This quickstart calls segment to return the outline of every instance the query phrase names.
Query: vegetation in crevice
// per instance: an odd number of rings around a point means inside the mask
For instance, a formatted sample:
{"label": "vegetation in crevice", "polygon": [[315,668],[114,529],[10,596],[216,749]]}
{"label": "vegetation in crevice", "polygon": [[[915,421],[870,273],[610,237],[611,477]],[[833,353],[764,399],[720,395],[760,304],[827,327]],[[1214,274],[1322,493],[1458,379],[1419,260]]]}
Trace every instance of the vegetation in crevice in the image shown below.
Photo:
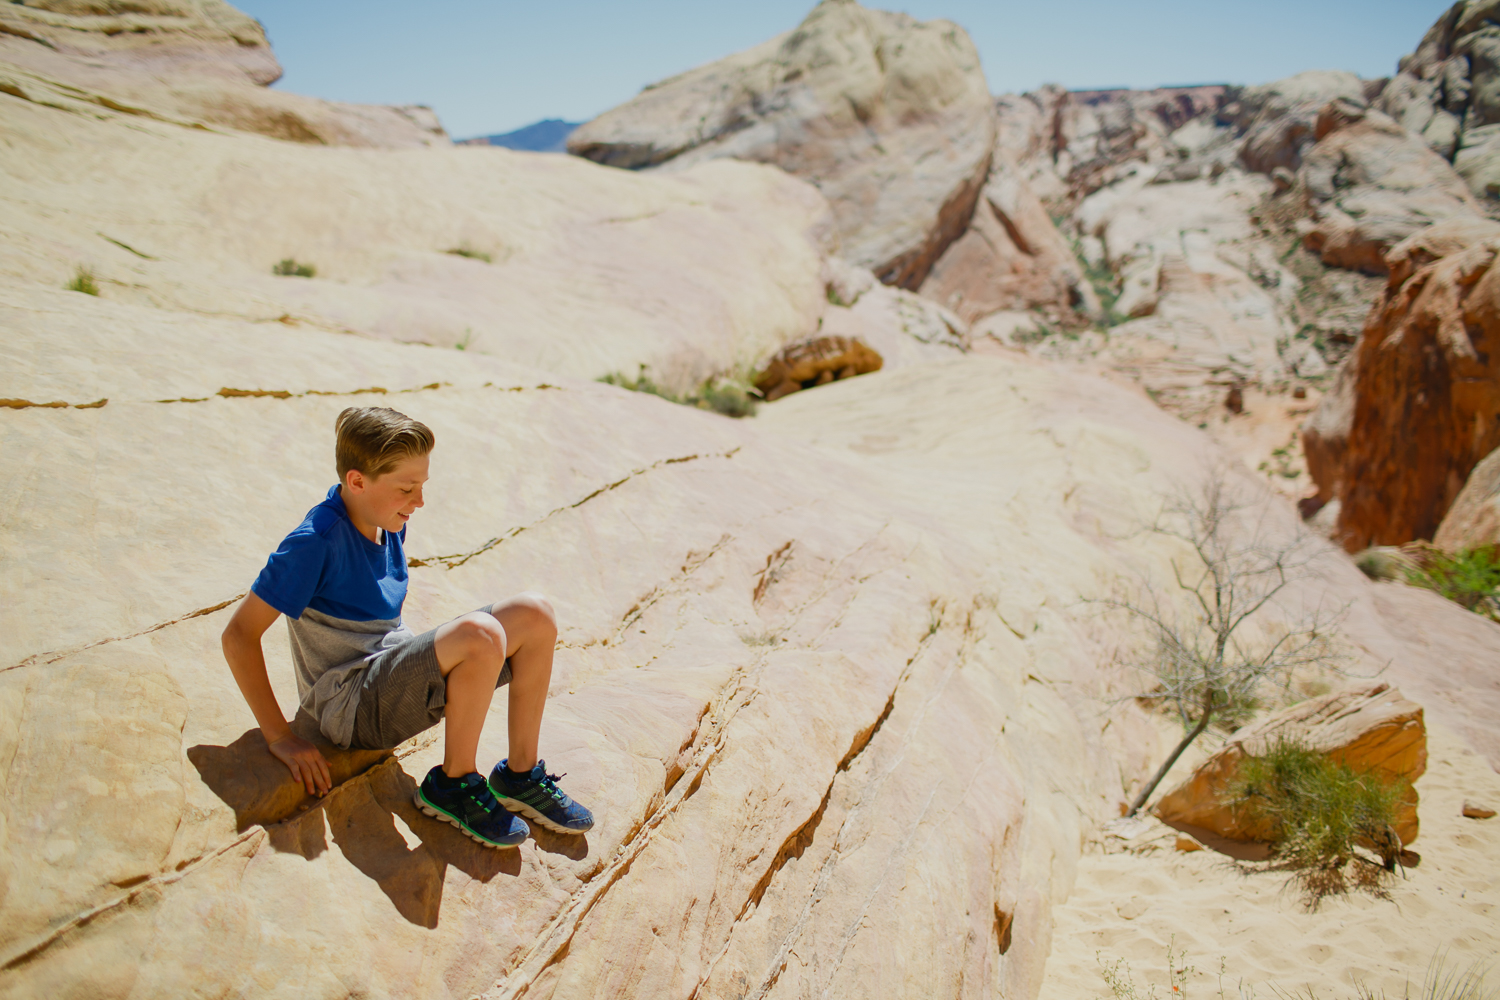
{"label": "vegetation in crevice", "polygon": [[308,278],[315,277],[316,270],[313,265],[300,263],[292,258],[285,258],[272,267],[272,274],[279,276],[290,276]]}
{"label": "vegetation in crevice", "polygon": [[1449,554],[1435,548],[1425,548],[1415,555],[1412,565],[1405,568],[1406,582],[1412,585],[1432,590],[1469,610],[1500,623],[1500,545],[1490,545]]}
{"label": "vegetation in crevice", "polygon": [[465,244],[443,251],[447,254],[480,261],[488,264],[494,262],[491,253],[478,250]]}
{"label": "vegetation in crevice", "polygon": [[97,297],[99,292],[96,278],[91,268],[80,266],[76,269],[74,278],[64,286],[66,290],[79,292]]}
{"label": "vegetation in crevice", "polygon": [[704,381],[695,391],[685,394],[676,393],[656,383],[648,374],[648,366],[643,364],[634,378],[615,372],[599,377],[597,381],[633,391],[651,394],[674,403],[711,411],[731,418],[741,418],[753,415],[759,402],[760,393],[746,378],[738,374],[716,376]]}

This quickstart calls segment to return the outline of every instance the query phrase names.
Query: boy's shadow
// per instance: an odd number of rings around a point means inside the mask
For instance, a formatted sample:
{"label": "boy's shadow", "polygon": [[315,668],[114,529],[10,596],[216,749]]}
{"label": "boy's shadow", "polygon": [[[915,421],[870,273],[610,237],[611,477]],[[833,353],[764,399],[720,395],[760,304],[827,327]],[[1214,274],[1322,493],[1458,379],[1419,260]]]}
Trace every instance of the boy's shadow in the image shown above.
{"label": "boy's shadow", "polygon": [[[327,759],[336,792],[323,800],[307,795],[281,762],[270,754],[259,729],[252,729],[227,746],[199,744],[186,752],[207,786],[234,810],[239,831],[258,825],[265,828],[275,850],[314,859],[328,849],[325,828],[350,864],[377,883],[405,919],[430,929],[437,927],[446,868],[449,864],[485,884],[501,873],[514,876],[520,873],[520,851],[482,847],[450,825],[423,815],[411,802],[417,784],[395,761],[391,751],[342,750],[328,743],[306,713],[300,711],[291,728],[317,746]],[[579,860],[588,855],[585,838],[560,836],[535,829],[537,848]],[[346,784],[364,773],[368,780]],[[398,816],[410,837],[397,828]]]}

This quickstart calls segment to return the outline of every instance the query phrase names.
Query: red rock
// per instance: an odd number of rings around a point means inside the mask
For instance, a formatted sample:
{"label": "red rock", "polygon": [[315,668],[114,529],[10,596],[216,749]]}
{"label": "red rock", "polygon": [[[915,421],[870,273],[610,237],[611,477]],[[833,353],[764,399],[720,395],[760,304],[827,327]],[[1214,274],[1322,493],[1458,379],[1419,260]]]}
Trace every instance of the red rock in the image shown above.
{"label": "red rock", "polygon": [[1334,538],[1352,553],[1374,545],[1397,545],[1417,539],[1431,539],[1474,466],[1500,444],[1500,271],[1492,266],[1500,243],[1500,224],[1476,218],[1436,224],[1399,244],[1386,258],[1391,271],[1384,298],[1373,310],[1345,375],[1303,428],[1304,447],[1322,500],[1341,502]]}
{"label": "red rock", "polygon": [[881,356],[858,339],[838,336],[825,336],[789,345],[774,356],[755,384],[769,402],[806,388],[879,370],[883,363]]}
{"label": "red rock", "polygon": [[[1225,791],[1234,783],[1241,760],[1264,753],[1277,737],[1296,737],[1336,761],[1379,774],[1386,780],[1402,779],[1413,783],[1426,771],[1427,751],[1423,709],[1386,683],[1379,683],[1314,698],[1289,707],[1235,732],[1226,745],[1203,763],[1186,779],[1162,797],[1152,811],[1164,821],[1200,827],[1233,841],[1266,840],[1269,828],[1249,818],[1224,800]],[[1409,844],[1418,836],[1417,795],[1413,789],[1400,810],[1395,829],[1403,844]]]}

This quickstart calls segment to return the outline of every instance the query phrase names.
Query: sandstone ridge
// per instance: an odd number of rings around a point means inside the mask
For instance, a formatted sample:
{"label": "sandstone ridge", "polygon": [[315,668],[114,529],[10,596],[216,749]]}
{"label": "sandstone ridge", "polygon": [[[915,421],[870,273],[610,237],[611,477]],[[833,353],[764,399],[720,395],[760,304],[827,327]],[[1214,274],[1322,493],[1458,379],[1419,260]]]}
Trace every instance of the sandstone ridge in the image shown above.
{"label": "sandstone ridge", "polygon": [[46,105],[94,115],[101,109],[189,126],[237,129],[301,143],[373,147],[445,146],[449,140],[432,109],[420,106],[390,107],[329,102],[266,88],[283,74],[259,23],[222,0],[30,0],[0,5],[0,92]]}

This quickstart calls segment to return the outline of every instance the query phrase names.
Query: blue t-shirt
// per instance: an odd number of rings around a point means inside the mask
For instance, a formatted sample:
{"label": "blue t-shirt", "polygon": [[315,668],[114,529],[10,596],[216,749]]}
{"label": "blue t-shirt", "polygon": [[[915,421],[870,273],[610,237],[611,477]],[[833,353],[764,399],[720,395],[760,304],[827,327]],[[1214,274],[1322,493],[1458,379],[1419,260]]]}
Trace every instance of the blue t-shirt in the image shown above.
{"label": "blue t-shirt", "polygon": [[335,618],[358,622],[399,619],[408,585],[408,572],[403,546],[406,528],[397,533],[383,532],[383,544],[373,543],[352,524],[340,494],[340,486],[334,485],[323,501],[309,511],[303,522],[284,538],[250,589],[273,608],[292,619],[300,618],[306,607]]}

